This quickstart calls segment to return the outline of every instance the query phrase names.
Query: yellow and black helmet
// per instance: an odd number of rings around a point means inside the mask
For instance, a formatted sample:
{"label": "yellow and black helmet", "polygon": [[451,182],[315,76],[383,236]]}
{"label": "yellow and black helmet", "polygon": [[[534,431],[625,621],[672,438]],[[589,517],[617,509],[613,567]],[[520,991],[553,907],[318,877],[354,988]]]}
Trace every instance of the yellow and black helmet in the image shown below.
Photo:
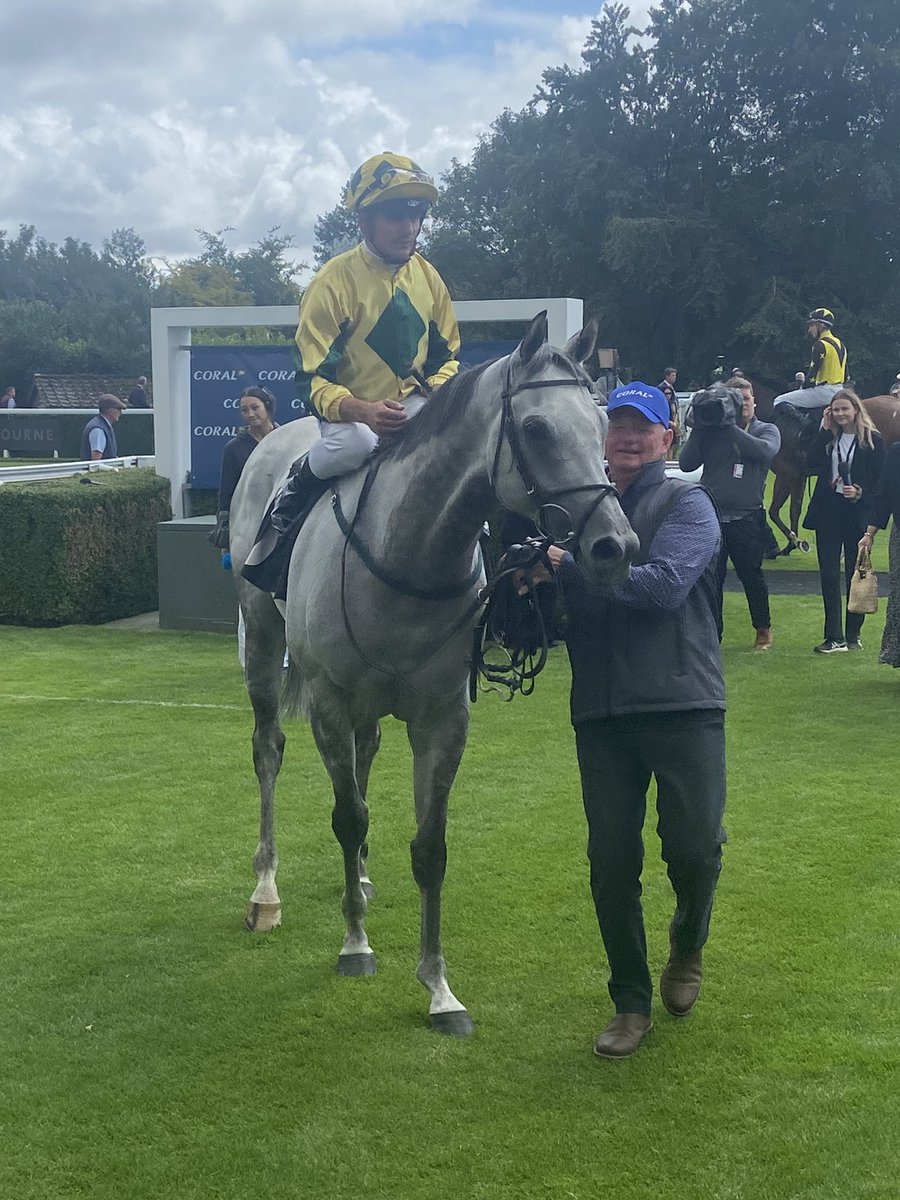
{"label": "yellow and black helmet", "polygon": [[828,328],[832,328],[834,323],[834,315],[832,311],[823,307],[818,307],[811,311],[807,318],[807,323],[818,323]]}
{"label": "yellow and black helmet", "polygon": [[429,205],[437,201],[438,193],[433,178],[423,171],[421,167],[408,157],[388,152],[383,152],[368,159],[356,170],[349,183],[345,204],[348,210],[355,213],[384,201],[402,199],[424,202]]}

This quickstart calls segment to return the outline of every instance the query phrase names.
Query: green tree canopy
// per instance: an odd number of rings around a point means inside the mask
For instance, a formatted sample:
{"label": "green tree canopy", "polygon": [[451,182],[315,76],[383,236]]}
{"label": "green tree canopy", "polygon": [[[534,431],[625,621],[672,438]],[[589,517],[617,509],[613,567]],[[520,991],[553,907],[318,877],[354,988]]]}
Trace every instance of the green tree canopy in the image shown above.
{"label": "green tree canopy", "polygon": [[[292,238],[273,229],[244,251],[230,250],[225,239],[228,229],[214,233],[198,230],[202,248],[199,254],[159,272],[149,260],[143,240],[132,228],[115,229],[98,252],[85,242],[69,238],[59,246],[39,236],[33,226],[23,225],[14,237],[0,230],[0,388],[12,384],[24,395],[33,372],[74,372],[136,375],[150,372],[149,317],[151,306],[219,306],[243,304],[294,305],[301,295],[294,278],[303,267],[288,260]],[[240,338],[230,330],[225,340]]]}
{"label": "green tree canopy", "polygon": [[880,391],[898,367],[900,150],[900,5],[888,0],[857,6],[827,0],[661,0],[639,39],[622,4],[609,4],[592,24],[579,69],[550,69],[525,110],[501,114],[469,164],[453,163],[448,173],[428,251],[457,297],[580,294],[600,317],[603,342],[619,347],[624,361],[652,378],[670,361],[682,367],[682,378],[704,378],[719,353],[779,387],[805,363],[804,318],[810,307],[824,304],[835,310],[850,350],[851,371],[865,392]]}

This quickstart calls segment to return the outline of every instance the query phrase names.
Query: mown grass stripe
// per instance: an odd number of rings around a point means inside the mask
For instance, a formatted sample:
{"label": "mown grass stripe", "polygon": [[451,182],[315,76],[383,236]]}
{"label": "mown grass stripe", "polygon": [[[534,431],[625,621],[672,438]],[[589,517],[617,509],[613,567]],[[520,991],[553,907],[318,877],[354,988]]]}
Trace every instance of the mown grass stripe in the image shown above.
{"label": "mown grass stripe", "polygon": [[5,694],[0,697],[1,701],[26,702],[58,702],[65,703],[155,707],[181,709],[211,709],[247,713],[247,706],[197,702],[182,702],[158,700],[118,699],[89,696],[74,697],[21,694]]}

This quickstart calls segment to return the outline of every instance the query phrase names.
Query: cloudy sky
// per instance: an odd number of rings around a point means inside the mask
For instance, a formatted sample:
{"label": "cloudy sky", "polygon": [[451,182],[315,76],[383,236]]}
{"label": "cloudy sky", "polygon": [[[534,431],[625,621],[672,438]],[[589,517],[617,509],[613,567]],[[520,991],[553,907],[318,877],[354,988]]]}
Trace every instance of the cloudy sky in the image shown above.
{"label": "cloudy sky", "polygon": [[[0,228],[13,232],[24,222],[54,242],[73,235],[98,246],[114,227],[134,226],[152,255],[169,259],[198,252],[196,229],[234,228],[231,245],[247,246],[275,224],[294,236],[299,258],[311,258],[313,221],[336,203],[343,183],[363,158],[386,148],[408,153],[437,176],[456,158],[468,159],[480,135],[506,106],[517,110],[529,100],[545,66],[577,63],[598,0],[458,0],[450,8],[430,0],[82,0],[3,0],[0,9]],[[646,15],[646,0],[637,0],[632,19]]]}

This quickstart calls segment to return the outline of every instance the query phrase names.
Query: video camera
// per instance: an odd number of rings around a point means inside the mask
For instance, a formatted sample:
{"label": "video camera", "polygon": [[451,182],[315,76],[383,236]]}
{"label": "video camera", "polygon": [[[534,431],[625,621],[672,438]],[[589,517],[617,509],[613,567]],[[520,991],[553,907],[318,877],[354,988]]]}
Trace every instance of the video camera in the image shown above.
{"label": "video camera", "polygon": [[743,403],[743,396],[738,390],[720,385],[716,385],[695,394],[692,401],[693,423],[695,428],[717,428],[738,424],[741,415]]}

